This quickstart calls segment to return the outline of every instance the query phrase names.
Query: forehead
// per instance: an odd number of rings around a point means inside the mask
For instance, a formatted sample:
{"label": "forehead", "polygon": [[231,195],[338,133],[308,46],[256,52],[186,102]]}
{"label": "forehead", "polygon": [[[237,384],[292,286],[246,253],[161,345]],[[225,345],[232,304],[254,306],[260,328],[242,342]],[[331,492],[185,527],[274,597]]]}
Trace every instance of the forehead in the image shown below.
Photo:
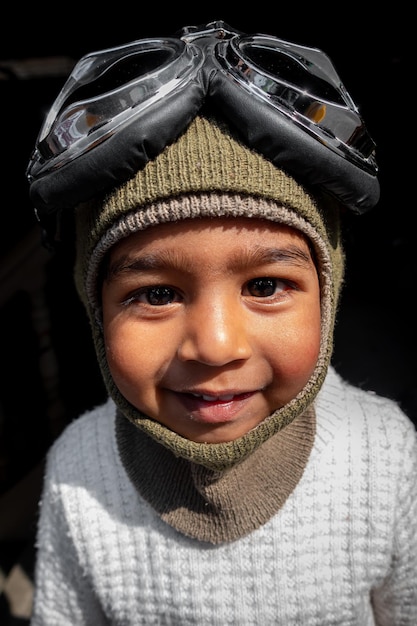
{"label": "forehead", "polygon": [[214,218],[204,217],[160,224],[129,235],[118,242],[111,250],[111,257],[129,254],[137,253],[150,247],[159,247],[166,249],[172,246],[196,246],[195,252],[199,254],[205,252],[212,253],[214,247],[218,249],[225,248],[262,247],[262,245],[282,245],[297,244],[303,247],[309,247],[309,241],[305,234],[289,225],[264,219],[239,217],[235,218],[225,217]]}

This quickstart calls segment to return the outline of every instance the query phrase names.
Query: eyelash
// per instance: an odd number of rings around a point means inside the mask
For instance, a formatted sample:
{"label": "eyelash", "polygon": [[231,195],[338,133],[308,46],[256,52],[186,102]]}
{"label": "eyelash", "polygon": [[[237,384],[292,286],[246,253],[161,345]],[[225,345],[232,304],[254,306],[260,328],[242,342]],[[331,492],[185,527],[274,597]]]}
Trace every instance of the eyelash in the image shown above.
{"label": "eyelash", "polygon": [[[179,295],[178,290],[168,285],[157,285],[146,287],[139,289],[122,301],[123,306],[128,306],[135,303],[138,303],[153,307],[164,306],[182,301],[182,297]],[[259,299],[265,299],[273,297],[278,297],[286,292],[297,288],[293,282],[264,276],[249,280],[245,285],[243,291],[244,295],[256,286],[262,289],[269,288],[272,292],[263,296],[258,294],[248,293],[249,297],[253,297]],[[158,303],[162,295],[169,295],[169,301],[161,304]],[[154,302],[149,301],[156,293],[156,297]],[[141,302],[142,297],[146,297],[146,302]]]}

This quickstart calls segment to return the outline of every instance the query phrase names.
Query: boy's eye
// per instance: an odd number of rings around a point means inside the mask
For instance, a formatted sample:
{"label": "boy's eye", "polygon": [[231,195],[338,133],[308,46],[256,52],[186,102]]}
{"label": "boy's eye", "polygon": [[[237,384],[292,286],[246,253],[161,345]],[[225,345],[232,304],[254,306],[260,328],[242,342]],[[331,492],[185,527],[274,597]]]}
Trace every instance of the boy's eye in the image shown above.
{"label": "boy's eye", "polygon": [[179,297],[175,290],[173,288],[166,286],[154,286],[142,290],[135,294],[131,298],[127,299],[131,302],[133,301],[154,306],[163,306],[178,301]]}
{"label": "boy's eye", "polygon": [[278,280],[273,278],[265,277],[250,280],[247,284],[247,289],[251,296],[258,297],[262,298],[271,296],[278,292],[284,291],[288,286],[284,281]]}
{"label": "boy's eye", "polygon": [[148,290],[145,294],[149,303],[150,304],[156,306],[168,304],[173,301],[175,296],[175,292],[171,288],[162,286],[163,287],[154,287]]}

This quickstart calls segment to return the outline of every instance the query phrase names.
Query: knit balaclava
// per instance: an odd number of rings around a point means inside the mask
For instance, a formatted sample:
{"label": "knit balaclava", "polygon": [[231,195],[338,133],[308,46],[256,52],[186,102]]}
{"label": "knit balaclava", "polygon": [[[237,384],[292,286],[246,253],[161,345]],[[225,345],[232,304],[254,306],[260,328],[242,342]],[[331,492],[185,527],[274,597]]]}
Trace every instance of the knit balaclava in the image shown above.
{"label": "knit balaclava", "polygon": [[[334,320],[343,271],[343,262],[337,216],[331,206],[320,205],[302,186],[261,156],[247,148],[217,123],[198,116],[191,124],[185,133],[130,180],[116,189],[102,201],[91,202],[78,208],[77,215],[78,224],[76,269],[75,274],[77,289],[90,317],[98,359],[109,393],[125,415],[139,427],[179,456],[213,468],[229,467],[247,455],[302,412],[312,403],[324,380],[331,355]],[[190,442],[140,413],[126,401],[115,386],[108,369],[101,325],[100,287],[98,283],[101,265],[106,254],[118,241],[130,234],[162,223],[205,216],[238,216],[262,218],[287,224],[304,232],[314,245],[321,285],[322,321],[321,349],[316,368],[308,384],[294,400],[271,416],[246,435],[233,442],[209,445]]]}
{"label": "knit balaclava", "polygon": [[[89,315],[98,359],[108,391],[123,418],[119,427],[119,447],[130,476],[141,492],[167,522],[188,535],[213,542],[233,539],[246,533],[267,520],[283,502],[299,479],[309,455],[314,437],[314,417],[313,402],[323,383],[331,358],[335,317],[343,273],[343,255],[340,242],[338,211],[330,200],[318,200],[290,176],[257,153],[247,148],[221,123],[201,116],[196,118],[179,138],[129,180],[104,198],[79,206],[77,210],[77,251],[75,273],[77,289]],[[122,396],[114,383],[108,367],[101,323],[100,280],[102,264],[109,250],[121,239],[146,228],[168,222],[209,216],[252,217],[286,224],[304,232],[314,247],[321,289],[321,346],[316,368],[307,384],[291,402],[276,411],[248,433],[234,441],[214,444],[195,443],[186,439],[141,413]],[[236,468],[245,463],[256,464],[249,473],[262,476],[256,463],[268,463],[268,450],[278,461],[269,477],[285,470],[285,449],[299,465],[282,493],[252,500],[254,515],[250,515],[250,505],[244,502],[241,517],[229,500],[236,489]],[[162,479],[164,495],[154,490],[156,457],[158,467],[170,468]],[[185,495],[177,490],[188,481],[193,486]],[[295,441],[303,443],[299,459],[295,450],[301,448]],[[195,500],[194,489],[202,500],[200,504]],[[143,460],[138,469],[138,458]],[[252,491],[260,493],[255,485]]]}

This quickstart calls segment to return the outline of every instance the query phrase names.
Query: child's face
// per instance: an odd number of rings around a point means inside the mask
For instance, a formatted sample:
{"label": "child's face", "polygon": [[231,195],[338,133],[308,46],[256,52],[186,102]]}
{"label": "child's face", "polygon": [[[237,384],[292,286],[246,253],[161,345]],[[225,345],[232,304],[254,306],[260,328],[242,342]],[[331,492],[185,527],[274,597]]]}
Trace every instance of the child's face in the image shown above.
{"label": "child's face", "polygon": [[110,253],[109,271],[102,288],[104,332],[108,363],[115,383],[125,398],[139,410],[186,438],[198,442],[216,443],[230,441],[245,434],[278,408],[289,402],[304,386],[312,374],[318,357],[320,340],[320,297],[318,276],[307,242],[302,234],[288,227],[257,219],[203,218],[156,226],[128,237],[117,244]]}

